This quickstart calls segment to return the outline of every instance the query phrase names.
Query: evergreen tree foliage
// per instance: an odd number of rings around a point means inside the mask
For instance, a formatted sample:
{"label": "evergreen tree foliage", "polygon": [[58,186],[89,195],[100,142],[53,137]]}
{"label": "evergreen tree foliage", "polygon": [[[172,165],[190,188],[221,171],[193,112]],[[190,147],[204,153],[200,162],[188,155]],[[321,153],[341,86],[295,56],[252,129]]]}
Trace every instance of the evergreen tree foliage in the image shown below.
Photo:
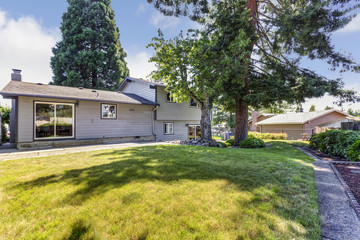
{"label": "evergreen tree foliage", "polygon": [[316,109],[315,105],[311,105],[310,110],[309,108],[309,112],[313,112],[317,110]]}
{"label": "evergreen tree foliage", "polygon": [[120,35],[114,19],[115,15],[110,6],[111,0],[68,0],[69,5],[67,11],[63,14],[61,27],[62,39],[53,49],[54,56],[51,59],[51,65],[54,75],[53,80],[51,84],[57,85],[89,88],[109,90],[115,90],[123,79],[129,75],[129,71],[125,60],[126,54],[120,43]]}
{"label": "evergreen tree foliage", "polygon": [[323,109],[326,110],[330,110],[334,108],[327,106]]}
{"label": "evergreen tree foliage", "polygon": [[[306,57],[311,60],[319,59],[327,62],[332,70],[349,71],[359,71],[359,67],[352,58],[337,51],[331,42],[331,34],[345,26],[355,16],[354,12],[360,5],[355,3],[360,1],[340,0],[295,0],[291,1],[273,0],[182,0],[175,1],[160,0],[147,0],[166,15],[187,15],[191,18],[205,25],[215,28],[222,28],[224,43],[219,51],[225,54],[221,56],[220,61],[228,60],[229,64],[222,69],[224,76],[222,85],[224,88],[220,97],[221,102],[236,113],[235,145],[247,138],[248,109],[250,105],[255,108],[267,107],[275,102],[283,100],[291,104],[301,105],[307,98],[320,97],[327,93],[340,99],[340,103],[344,101],[354,101],[358,99],[353,91],[343,90],[343,83],[341,79],[329,79],[301,66],[301,60]],[[213,8],[218,12],[216,19],[212,18]],[[234,50],[241,45],[241,49]]]}

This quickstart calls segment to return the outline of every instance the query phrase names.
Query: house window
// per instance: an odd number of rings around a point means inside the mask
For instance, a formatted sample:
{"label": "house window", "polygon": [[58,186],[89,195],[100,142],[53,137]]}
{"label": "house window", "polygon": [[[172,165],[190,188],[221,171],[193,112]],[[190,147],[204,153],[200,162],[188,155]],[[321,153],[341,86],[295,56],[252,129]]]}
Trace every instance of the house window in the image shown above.
{"label": "house window", "polygon": [[116,108],[116,104],[101,104],[101,118],[106,119],[116,119],[117,115],[116,110],[117,110]]}
{"label": "house window", "polygon": [[198,107],[198,105],[196,101],[191,98],[190,101],[190,107]]}
{"label": "house window", "polygon": [[189,125],[188,128],[188,139],[191,140],[196,140],[201,138],[201,127],[198,125]]}
{"label": "house window", "polygon": [[164,123],[164,135],[173,135],[174,133],[174,128],[173,123]]}
{"label": "house window", "polygon": [[173,98],[170,93],[167,93],[167,100],[166,98],[167,102],[175,102]]}
{"label": "house window", "polygon": [[36,139],[59,138],[74,138],[74,104],[60,103],[35,102],[35,112],[34,131],[35,129],[34,138]]}

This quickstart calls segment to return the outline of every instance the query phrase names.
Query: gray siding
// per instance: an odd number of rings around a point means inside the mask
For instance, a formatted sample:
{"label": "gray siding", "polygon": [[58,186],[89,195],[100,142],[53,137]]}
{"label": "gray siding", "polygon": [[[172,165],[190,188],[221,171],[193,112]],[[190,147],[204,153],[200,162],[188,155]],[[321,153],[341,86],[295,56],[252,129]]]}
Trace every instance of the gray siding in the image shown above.
{"label": "gray siding", "polygon": [[[187,124],[194,124],[199,125],[199,121],[155,121],[155,128],[156,140],[159,141],[165,141],[184,140],[188,140],[188,128]],[[167,123],[165,122],[170,122],[174,123],[174,134],[172,135],[164,135],[164,123]]]}
{"label": "gray siding", "polygon": [[190,107],[190,103],[188,101],[181,103],[177,103],[167,102],[166,99],[167,94],[164,87],[157,86],[157,101],[160,105],[157,111],[156,115],[156,119],[159,120],[175,120],[200,121],[201,117],[201,113],[200,108],[196,107]]}
{"label": "gray siding", "polygon": [[135,81],[132,81],[128,83],[127,82],[122,92],[126,93],[130,93],[135,94],[144,98],[151,101],[155,102],[155,90],[154,88],[150,88],[150,84],[148,83],[139,82]]}
{"label": "gray siding", "polygon": [[[152,135],[152,106],[143,105],[117,104],[117,119],[101,119],[101,102],[80,101],[78,106],[75,107],[75,139],[82,139],[112,137],[141,136]],[[19,97],[18,112],[18,142],[33,142],[34,120],[34,115],[33,102],[36,101],[59,102],[68,103],[75,103],[75,101],[64,100],[60,99],[24,97]],[[134,111],[130,111],[131,108]]]}
{"label": "gray siding", "polygon": [[[95,102],[80,102],[79,107],[77,107],[76,129],[76,139],[96,138],[111,137],[140,136],[152,135],[152,106],[142,105],[117,104],[117,119],[101,119],[100,112],[100,107],[101,103]],[[131,108],[135,111],[130,111]]]}

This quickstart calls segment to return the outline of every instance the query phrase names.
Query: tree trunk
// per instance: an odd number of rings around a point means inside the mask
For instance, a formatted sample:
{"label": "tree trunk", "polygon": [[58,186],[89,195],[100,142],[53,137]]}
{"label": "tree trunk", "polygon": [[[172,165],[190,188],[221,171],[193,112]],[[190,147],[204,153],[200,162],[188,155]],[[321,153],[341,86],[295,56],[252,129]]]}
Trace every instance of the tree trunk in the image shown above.
{"label": "tree trunk", "polygon": [[93,71],[92,74],[91,87],[94,88],[96,87],[97,83],[97,72],[95,71]]}
{"label": "tree trunk", "polygon": [[[239,97],[241,98],[236,98],[236,114],[235,129],[235,133],[234,146],[238,146],[240,141],[244,140],[248,138],[248,105],[244,104],[243,97]],[[251,19],[251,25],[256,29],[258,11],[257,6],[257,0],[247,0],[247,8],[249,12]],[[249,94],[249,63],[245,63],[246,68],[247,70],[247,74],[244,78],[245,95]],[[247,57],[250,61],[251,55],[256,41],[252,41],[250,44],[251,53]]]}
{"label": "tree trunk", "polygon": [[212,139],[211,128],[211,107],[209,104],[205,104],[205,105],[201,107],[201,119],[200,123],[201,127],[201,138],[204,140],[209,141]]}
{"label": "tree trunk", "polygon": [[244,103],[243,99],[236,99],[236,106],[235,127],[235,135],[234,144],[235,146],[239,146],[240,141],[244,140],[248,138],[248,106]]}

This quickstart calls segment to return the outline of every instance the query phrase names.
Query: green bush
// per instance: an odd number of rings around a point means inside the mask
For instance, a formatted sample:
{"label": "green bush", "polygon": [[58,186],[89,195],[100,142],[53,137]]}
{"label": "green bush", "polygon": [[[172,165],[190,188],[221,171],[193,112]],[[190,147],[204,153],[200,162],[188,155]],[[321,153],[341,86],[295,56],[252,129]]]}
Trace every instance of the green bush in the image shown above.
{"label": "green bush", "polygon": [[234,139],[232,138],[225,141],[226,144],[229,144],[229,146],[233,146],[234,144]]}
{"label": "green bush", "polygon": [[248,137],[251,138],[265,139],[276,140],[283,140],[287,139],[287,134],[285,133],[264,133],[252,132],[248,132]]}
{"label": "green bush", "polygon": [[313,135],[310,140],[310,147],[321,151],[325,153],[330,155],[343,157],[348,158],[348,153],[350,146],[360,139],[360,133],[355,131],[335,130],[331,130],[318,134]]}
{"label": "green bush", "polygon": [[360,140],[355,141],[351,146],[350,146],[348,151],[347,154],[349,160],[352,161],[359,161],[360,159]]}
{"label": "green bush", "polygon": [[264,141],[260,139],[254,138],[248,138],[248,139],[241,141],[239,145],[241,149],[242,148],[262,148],[266,146]]}
{"label": "green bush", "polygon": [[221,145],[223,148],[227,148],[229,145],[226,144],[226,143],[219,141],[216,142]]}

